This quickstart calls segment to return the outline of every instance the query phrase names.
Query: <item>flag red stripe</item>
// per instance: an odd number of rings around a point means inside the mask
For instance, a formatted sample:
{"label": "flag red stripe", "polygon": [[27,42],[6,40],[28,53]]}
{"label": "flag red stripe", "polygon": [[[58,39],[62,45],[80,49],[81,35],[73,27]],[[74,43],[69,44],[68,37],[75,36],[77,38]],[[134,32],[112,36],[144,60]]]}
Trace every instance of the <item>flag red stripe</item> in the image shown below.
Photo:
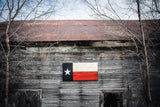
{"label": "flag red stripe", "polygon": [[73,81],[81,81],[88,80],[86,81],[94,80],[98,80],[98,72],[97,71],[91,72],[93,71],[89,72],[83,72],[85,71],[81,72],[74,72],[73,70]]}

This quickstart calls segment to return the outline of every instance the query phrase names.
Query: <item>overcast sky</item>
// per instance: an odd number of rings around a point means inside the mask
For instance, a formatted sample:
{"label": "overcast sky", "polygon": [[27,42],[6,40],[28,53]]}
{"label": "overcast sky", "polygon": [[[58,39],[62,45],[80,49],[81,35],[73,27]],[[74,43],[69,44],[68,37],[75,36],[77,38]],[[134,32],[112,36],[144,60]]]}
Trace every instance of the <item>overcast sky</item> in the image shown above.
{"label": "overcast sky", "polygon": [[[85,1],[86,0],[60,0],[57,2],[56,9],[56,13],[50,16],[48,19],[65,20],[79,19],[77,20],[86,19],[84,20],[92,19],[104,19],[104,18],[96,16],[89,6]],[[134,11],[133,8],[134,5],[130,6],[129,3],[130,0],[110,0],[110,5],[111,4],[113,9],[117,12],[118,16],[120,16],[121,19],[127,19],[125,20],[132,19],[137,19],[137,16]],[[110,16],[116,18],[118,17],[115,17],[115,14],[109,5],[109,2],[108,4],[107,0],[97,0],[100,7],[104,10],[105,10],[105,13]],[[90,0],[88,1],[94,5],[95,5],[94,0]]]}
{"label": "overcast sky", "polygon": [[[105,17],[100,17],[96,15],[86,2],[86,0],[44,0],[43,1],[38,7],[39,8],[34,9],[34,6],[36,6],[38,0],[30,0],[27,5],[22,8],[21,13],[17,16],[15,20],[31,20],[34,19],[35,15],[37,17],[36,20],[94,20],[109,19]],[[137,8],[136,3],[134,3],[130,2],[135,0],[96,0],[98,5],[98,9],[104,14],[114,19],[120,20],[118,19],[127,20],[133,20],[138,19],[136,14]],[[41,12],[43,12],[48,11],[46,10],[50,8],[55,9],[52,13],[48,15],[49,14],[42,15],[46,17],[38,17],[41,16]],[[8,16],[7,10],[6,12],[3,12],[3,14],[1,16],[5,17],[3,18],[0,17],[0,21],[6,21],[8,17],[7,14]],[[94,0],[87,0],[88,1],[95,7],[96,6]],[[2,4],[5,0],[0,0],[0,5],[1,9],[3,7]],[[32,8],[34,11],[31,15],[30,12]],[[144,11],[148,10],[144,8],[143,11]],[[13,7],[17,7],[15,2],[15,6]],[[28,15],[28,13],[30,14],[28,17],[27,14]],[[27,19],[25,19],[26,15]]]}
{"label": "overcast sky", "polygon": [[87,5],[84,0],[59,0],[56,6],[56,11],[55,15],[53,15],[48,19],[59,19],[57,20],[61,19],[59,20],[66,19],[94,19],[91,13],[92,13],[90,9]]}

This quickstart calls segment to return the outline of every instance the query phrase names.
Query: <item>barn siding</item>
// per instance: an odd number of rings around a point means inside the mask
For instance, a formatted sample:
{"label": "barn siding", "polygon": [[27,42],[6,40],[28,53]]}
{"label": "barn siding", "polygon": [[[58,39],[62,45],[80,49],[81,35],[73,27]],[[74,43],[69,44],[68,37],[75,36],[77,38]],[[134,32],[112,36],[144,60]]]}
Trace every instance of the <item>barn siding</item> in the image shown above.
{"label": "barn siding", "polygon": [[[135,53],[127,51],[115,50],[108,50],[96,48],[81,47],[75,46],[60,46],[58,47],[26,47],[26,49],[17,49],[12,55],[10,59],[11,74],[10,85],[10,91],[18,91],[19,89],[24,90],[41,90],[41,106],[44,107],[94,107],[102,106],[103,99],[103,92],[123,93],[123,106],[136,107],[141,106],[142,98],[141,100],[143,90],[142,89],[142,85],[140,77],[138,60]],[[67,82],[62,80],[62,64],[68,62],[98,62],[98,81],[85,81]]]}

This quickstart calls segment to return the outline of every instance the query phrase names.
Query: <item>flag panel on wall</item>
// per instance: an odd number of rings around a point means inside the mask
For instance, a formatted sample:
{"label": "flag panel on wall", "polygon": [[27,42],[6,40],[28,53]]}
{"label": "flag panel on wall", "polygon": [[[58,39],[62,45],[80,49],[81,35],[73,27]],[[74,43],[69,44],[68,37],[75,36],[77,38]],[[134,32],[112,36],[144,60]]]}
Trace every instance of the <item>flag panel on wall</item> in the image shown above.
{"label": "flag panel on wall", "polygon": [[94,62],[95,63],[63,63],[63,80],[66,81],[87,81],[98,80],[98,63]]}

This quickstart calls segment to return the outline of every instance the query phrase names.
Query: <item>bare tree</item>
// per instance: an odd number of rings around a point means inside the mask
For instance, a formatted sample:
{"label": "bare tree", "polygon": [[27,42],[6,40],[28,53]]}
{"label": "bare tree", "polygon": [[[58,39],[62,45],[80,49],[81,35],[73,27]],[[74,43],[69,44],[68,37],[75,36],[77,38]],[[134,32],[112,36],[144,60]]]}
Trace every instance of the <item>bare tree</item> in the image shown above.
{"label": "bare tree", "polygon": [[[42,18],[46,18],[49,15],[55,12],[56,0],[53,2],[53,6],[52,4],[48,5],[44,5],[45,3],[45,1],[41,0],[3,0],[1,1],[0,2],[1,3],[0,10],[0,20],[1,22],[5,22],[7,23],[6,25],[5,32],[0,34],[1,39],[3,38],[4,39],[3,44],[1,40],[0,42],[0,45],[2,50],[5,57],[5,63],[6,67],[5,74],[6,78],[5,76],[5,107],[8,107],[8,102],[9,90],[10,68],[10,64],[9,59],[11,54],[14,49],[12,51],[11,49],[10,42],[10,38],[14,35],[16,35],[16,31],[25,23],[25,20],[34,20],[44,17]],[[20,27],[18,27],[16,28],[18,29],[13,31],[12,26],[12,24],[14,20],[23,20],[23,23],[18,26]],[[43,7],[46,6],[45,8]]]}
{"label": "bare tree", "polygon": [[[159,9],[160,1],[158,0],[152,0],[148,2],[149,1],[141,0],[132,0],[130,3],[135,6],[131,6],[131,4],[130,4],[128,10],[133,11],[137,14],[139,22],[139,28],[140,34],[139,34],[141,39],[137,38],[137,35],[136,35],[129,29],[130,28],[122,23],[121,22],[122,18],[121,17],[117,11],[112,5],[110,0],[106,0],[107,6],[103,7],[99,2],[98,0],[90,1],[91,0],[86,0],[86,2],[93,12],[93,14],[97,16],[102,18],[111,20],[118,24],[119,25],[121,30],[129,37],[134,44],[136,48],[136,53],[139,59],[143,58],[143,63],[145,67],[145,68],[144,72],[141,68],[141,61],[140,64],[140,68],[141,80],[143,84],[143,88],[145,92],[145,98],[144,98],[147,104],[147,106],[150,106],[151,99],[150,84],[150,75],[149,62],[148,58],[149,58],[147,46],[147,36],[144,31],[144,28],[143,24],[142,19],[148,18],[152,19],[156,19],[158,18],[160,14],[159,13],[160,7]],[[145,9],[143,9],[141,7],[142,5]],[[143,57],[140,56],[142,55]],[[141,46],[141,50],[140,48]]]}
{"label": "bare tree", "polygon": [[137,2],[137,6],[138,14],[139,21],[140,31],[142,36],[142,40],[144,55],[145,62],[146,74],[146,84],[147,94],[148,102],[147,100],[148,104],[146,105],[150,106],[151,99],[150,86],[150,75],[149,71],[150,73],[149,66],[148,55],[147,50],[146,41],[144,32],[141,18],[141,11],[140,7],[141,9],[140,5],[140,1],[139,0],[135,1]]}
{"label": "bare tree", "polygon": [[160,1],[158,0],[152,0],[148,1],[144,0],[140,0],[139,4],[140,4],[143,9],[141,9],[142,18],[144,19],[148,18],[146,19],[159,19],[160,15],[159,17],[160,13]]}

